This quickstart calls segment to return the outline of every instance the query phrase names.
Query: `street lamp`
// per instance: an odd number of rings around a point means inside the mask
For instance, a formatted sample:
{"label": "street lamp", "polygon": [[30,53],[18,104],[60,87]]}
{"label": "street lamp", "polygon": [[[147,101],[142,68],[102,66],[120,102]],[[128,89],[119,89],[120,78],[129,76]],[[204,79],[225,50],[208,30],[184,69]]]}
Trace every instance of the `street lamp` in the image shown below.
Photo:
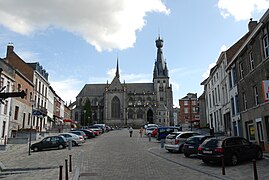
{"label": "street lamp", "polygon": [[33,112],[34,108],[33,108],[35,101],[32,99],[31,98],[32,110],[30,121],[30,126],[29,141],[29,147],[28,154],[30,157],[31,153],[31,147],[32,133],[32,126],[33,116]]}

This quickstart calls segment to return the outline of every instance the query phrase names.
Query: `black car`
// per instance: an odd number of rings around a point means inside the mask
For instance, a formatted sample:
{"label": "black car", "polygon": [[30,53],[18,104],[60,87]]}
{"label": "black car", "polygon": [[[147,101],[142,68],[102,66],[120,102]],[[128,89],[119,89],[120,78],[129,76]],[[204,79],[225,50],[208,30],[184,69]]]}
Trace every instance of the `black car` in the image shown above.
{"label": "black car", "polygon": [[47,136],[49,137],[45,137],[42,141],[32,144],[30,148],[34,151],[39,151],[45,149],[50,149],[55,148],[62,149],[67,147],[67,140],[62,136]]}
{"label": "black car", "polygon": [[183,146],[182,151],[184,153],[185,157],[190,157],[190,155],[195,154],[197,154],[198,153],[198,149],[199,145],[203,143],[205,139],[211,138],[214,136],[206,135],[195,135],[197,136],[193,136],[187,139]]}
{"label": "black car", "polygon": [[233,165],[237,165],[239,161],[241,161],[249,159],[254,159],[259,160],[263,158],[263,152],[260,146],[250,142],[246,139],[241,137],[218,137],[214,138],[211,138],[206,140],[199,146],[198,151],[198,156],[204,163],[208,163],[212,161],[215,162],[221,162],[222,156],[224,159],[225,164]]}
{"label": "black car", "polygon": [[96,137],[95,136],[95,135],[92,131],[85,129],[80,129],[77,131],[83,131],[86,135],[88,139]]}

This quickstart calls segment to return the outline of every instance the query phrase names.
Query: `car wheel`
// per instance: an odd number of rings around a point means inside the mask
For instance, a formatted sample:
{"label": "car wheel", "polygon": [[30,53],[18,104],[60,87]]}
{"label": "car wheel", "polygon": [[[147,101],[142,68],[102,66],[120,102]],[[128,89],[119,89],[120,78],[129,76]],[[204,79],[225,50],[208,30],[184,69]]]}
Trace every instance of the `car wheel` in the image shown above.
{"label": "car wheel", "polygon": [[237,165],[238,161],[238,158],[234,153],[231,157],[231,165],[233,166]]}
{"label": "car wheel", "polygon": [[34,151],[36,152],[40,150],[39,149],[38,147],[34,147],[33,150]]}
{"label": "car wheel", "polygon": [[64,147],[61,143],[58,147],[59,149],[63,149]]}
{"label": "car wheel", "polygon": [[256,155],[256,159],[259,160],[261,160],[263,157],[263,152],[260,150],[258,150]]}
{"label": "car wheel", "polygon": [[186,157],[190,157],[190,154],[186,153],[184,153],[185,158]]}
{"label": "car wheel", "polygon": [[78,144],[74,141],[72,141],[72,146],[76,146]]}
{"label": "car wheel", "polygon": [[210,161],[203,159],[202,160],[205,164],[209,164]]}

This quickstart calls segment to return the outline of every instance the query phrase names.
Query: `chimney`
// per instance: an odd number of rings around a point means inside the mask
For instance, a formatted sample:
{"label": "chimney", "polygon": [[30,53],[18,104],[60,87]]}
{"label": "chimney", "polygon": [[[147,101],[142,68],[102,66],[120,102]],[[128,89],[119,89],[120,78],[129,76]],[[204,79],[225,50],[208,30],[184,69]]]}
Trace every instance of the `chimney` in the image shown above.
{"label": "chimney", "polygon": [[258,21],[252,21],[252,18],[250,18],[250,20],[248,24],[248,28],[249,32],[252,32],[254,30],[258,23],[256,22]]}
{"label": "chimney", "polygon": [[13,53],[14,48],[13,43],[8,43],[7,47],[7,51],[6,55],[7,59],[11,53]]}

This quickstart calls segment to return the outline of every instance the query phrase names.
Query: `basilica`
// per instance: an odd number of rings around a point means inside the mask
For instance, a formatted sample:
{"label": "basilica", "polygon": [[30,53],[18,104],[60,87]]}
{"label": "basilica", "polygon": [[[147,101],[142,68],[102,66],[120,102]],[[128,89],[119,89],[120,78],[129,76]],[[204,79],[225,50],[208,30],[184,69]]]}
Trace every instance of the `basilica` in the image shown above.
{"label": "basilica", "polygon": [[147,123],[153,123],[163,125],[171,125],[173,118],[173,99],[172,86],[169,82],[169,75],[166,61],[164,60],[163,53],[163,40],[159,37],[155,40],[157,51],[157,57],[155,61],[153,72],[153,82],[145,83],[131,83],[121,82],[120,78],[118,61],[117,59],[116,73],[111,83],[99,84],[86,84],[79,93],[76,98],[75,106],[72,111],[72,119],[78,122],[82,122],[85,118],[85,106],[86,101],[90,101],[91,109],[91,117],[86,117],[92,119],[91,123],[103,123],[114,126],[123,127],[129,126],[136,127],[140,127]]}

